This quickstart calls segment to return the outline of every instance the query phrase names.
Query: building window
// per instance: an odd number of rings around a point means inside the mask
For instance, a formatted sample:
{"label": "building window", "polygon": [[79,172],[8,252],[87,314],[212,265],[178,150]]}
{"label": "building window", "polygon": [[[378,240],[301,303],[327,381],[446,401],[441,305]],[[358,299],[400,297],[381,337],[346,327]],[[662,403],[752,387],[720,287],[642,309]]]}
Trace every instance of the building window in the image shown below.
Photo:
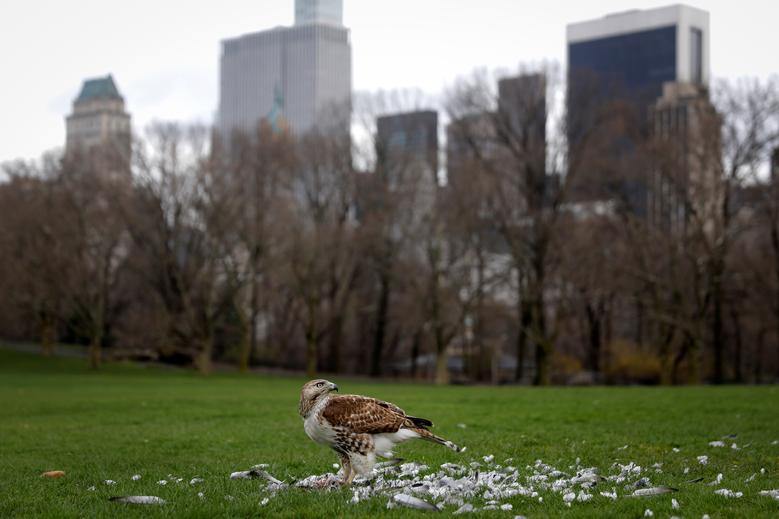
{"label": "building window", "polygon": [[695,28],[691,28],[690,35],[690,64],[691,68],[690,75],[691,82],[699,84],[703,82],[703,51],[702,30]]}

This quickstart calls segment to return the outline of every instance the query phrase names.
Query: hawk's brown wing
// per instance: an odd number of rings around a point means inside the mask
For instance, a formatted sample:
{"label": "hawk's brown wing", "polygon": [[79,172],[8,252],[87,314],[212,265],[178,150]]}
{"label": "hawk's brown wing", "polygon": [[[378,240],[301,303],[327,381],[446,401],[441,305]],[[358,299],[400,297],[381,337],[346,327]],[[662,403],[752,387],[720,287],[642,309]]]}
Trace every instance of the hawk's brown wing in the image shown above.
{"label": "hawk's brown wing", "polygon": [[366,433],[373,434],[398,431],[402,425],[407,422],[407,417],[404,411],[393,404],[368,397],[353,395],[332,396],[323,411],[322,415],[333,427],[344,427],[355,433]]}

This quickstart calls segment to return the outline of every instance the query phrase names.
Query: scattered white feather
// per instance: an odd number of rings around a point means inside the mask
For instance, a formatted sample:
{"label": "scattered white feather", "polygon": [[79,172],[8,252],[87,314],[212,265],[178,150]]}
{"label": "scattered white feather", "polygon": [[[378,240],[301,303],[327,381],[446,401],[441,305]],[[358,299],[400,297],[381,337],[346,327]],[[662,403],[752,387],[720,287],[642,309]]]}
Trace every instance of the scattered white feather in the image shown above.
{"label": "scattered white feather", "polygon": [[454,515],[458,515],[466,513],[469,513],[474,511],[474,507],[473,505],[469,503],[465,503],[452,514]]}
{"label": "scattered white feather", "polygon": [[130,478],[134,481],[137,481],[141,479],[141,475],[137,474],[135,475],[134,475]]}
{"label": "scattered white feather", "polygon": [[714,447],[725,447],[725,443],[724,442],[720,440],[715,440],[717,441],[713,441],[709,442],[709,446]]}
{"label": "scattered white feather", "polygon": [[199,477],[195,477],[191,479],[189,483],[190,485],[194,485],[205,482],[204,481],[204,479]]}
{"label": "scattered white feather", "polygon": [[116,502],[132,504],[164,504],[167,502],[165,500],[156,496],[118,496],[109,498],[111,501]]}
{"label": "scattered white feather", "polygon": [[779,489],[774,489],[772,490],[768,490],[760,491],[757,493],[761,496],[771,497],[777,500],[779,500]]}
{"label": "scattered white feather", "polygon": [[168,481],[163,479],[164,480],[160,480],[156,483],[159,483],[157,484],[163,486],[167,485]]}
{"label": "scattered white feather", "polygon": [[672,509],[677,510],[681,509],[680,508],[679,502],[674,498],[673,497],[671,501],[672,505]]}
{"label": "scattered white feather", "polygon": [[108,486],[114,485],[117,483],[113,480],[107,479],[109,480],[104,480],[104,482],[102,482],[106,485],[110,485]]}
{"label": "scattered white feather", "polygon": [[89,491],[96,491],[96,487],[94,485],[89,487],[86,489]]}
{"label": "scattered white feather", "polygon": [[261,506],[265,506],[269,503],[269,499],[270,498],[266,497],[262,499],[260,503]]}
{"label": "scattered white feather", "polygon": [[643,517],[653,517],[654,515],[653,511],[649,509],[646,509],[643,515],[645,516]]}
{"label": "scattered white feather", "polygon": [[708,461],[708,456],[706,455],[702,455],[697,457],[697,461],[702,465],[707,465]]}
{"label": "scattered white feather", "polygon": [[730,498],[739,498],[743,496],[743,492],[736,492],[729,489],[723,488],[714,491],[715,494]]}
{"label": "scattered white feather", "polygon": [[600,495],[604,497],[611,498],[609,499],[615,500],[617,499],[617,495],[616,492],[600,492]]}

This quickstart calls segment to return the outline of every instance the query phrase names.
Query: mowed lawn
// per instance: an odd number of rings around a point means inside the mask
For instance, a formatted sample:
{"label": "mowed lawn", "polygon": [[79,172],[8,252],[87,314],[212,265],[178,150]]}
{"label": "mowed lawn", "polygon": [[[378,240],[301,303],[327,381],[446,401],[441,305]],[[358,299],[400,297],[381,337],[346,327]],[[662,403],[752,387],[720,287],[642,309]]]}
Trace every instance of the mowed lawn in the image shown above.
{"label": "mowed lawn", "polygon": [[[264,480],[230,480],[229,473],[267,462],[270,474],[287,481],[333,470],[334,454],[306,438],[296,409],[299,389],[304,379],[220,373],[206,378],[186,371],[110,364],[100,372],[89,372],[78,359],[42,359],[32,355],[0,350],[0,517],[168,517],[378,517],[422,516],[431,512],[395,508],[388,511],[386,496],[351,505],[349,489],[329,492],[294,489],[282,491],[263,506]],[[542,499],[518,496],[505,500],[514,510],[465,515],[498,517],[640,517],[650,508],[656,517],[778,517],[779,501],[758,494],[758,490],[779,489],[779,387],[586,388],[450,387],[372,382],[337,377],[342,392],[365,394],[393,401],[412,414],[434,420],[437,433],[469,448],[457,454],[437,445],[416,441],[402,445],[395,454],[437,468],[444,462],[470,463],[492,453],[497,461],[510,457],[523,475],[538,458],[565,471],[578,460],[582,467],[597,467],[603,475],[618,473],[611,464],[636,462],[653,484],[679,488],[677,493],[644,498],[623,497],[629,491],[608,481],[593,489],[594,499],[566,506],[560,493],[541,492]],[[168,501],[165,505],[128,505],[108,501],[115,495],[156,495]],[[744,493],[742,498],[729,498],[713,494],[720,487]],[[65,470],[65,478],[49,479],[39,477],[46,470]],[[726,448],[715,448],[707,444],[728,435]],[[599,495],[615,487],[620,497],[615,501]],[[706,485],[722,472],[723,481],[717,486]],[[671,497],[679,500],[680,510],[672,510]],[[696,460],[701,454],[709,456],[706,466]],[[188,484],[193,477],[202,477],[203,483]],[[661,462],[661,473],[651,467]],[[703,482],[687,483],[702,476]]]}

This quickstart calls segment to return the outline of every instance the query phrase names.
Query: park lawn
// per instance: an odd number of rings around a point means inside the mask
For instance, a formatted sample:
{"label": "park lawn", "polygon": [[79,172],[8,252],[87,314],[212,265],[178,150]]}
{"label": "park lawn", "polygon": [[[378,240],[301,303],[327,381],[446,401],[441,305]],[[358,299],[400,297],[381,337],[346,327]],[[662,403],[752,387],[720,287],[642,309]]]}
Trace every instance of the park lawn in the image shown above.
{"label": "park lawn", "polygon": [[[110,364],[99,372],[89,372],[78,359],[43,359],[33,355],[0,350],[0,517],[153,517],[160,516],[211,517],[381,517],[420,516],[429,512],[395,508],[387,511],[385,496],[350,505],[351,491],[284,490],[262,507],[263,480],[229,480],[229,473],[267,462],[270,473],[286,481],[333,470],[334,454],[306,438],[295,407],[303,378],[219,373],[206,378],[184,370]],[[542,492],[543,502],[521,495],[502,501],[513,504],[512,512],[484,512],[467,516],[529,517],[640,517],[650,508],[656,517],[779,517],[779,501],[758,495],[758,491],[779,488],[779,390],[774,386],[753,387],[609,388],[444,387],[334,378],[344,392],[366,394],[393,401],[412,414],[433,419],[437,433],[469,448],[460,455],[428,442],[410,442],[399,447],[395,454],[437,468],[444,462],[471,462],[493,453],[497,461],[511,457],[523,476],[532,472],[525,468],[540,459],[565,471],[579,459],[582,467],[597,466],[603,475],[614,474],[613,463],[637,462],[654,484],[679,488],[678,493],[642,498],[623,497],[627,492],[617,484],[617,501],[598,495],[613,488],[611,481],[594,488],[592,500],[566,506],[558,492]],[[126,505],[108,501],[114,495],[158,495],[169,502],[160,506]],[[710,447],[707,442],[732,434],[741,450]],[[42,471],[58,469],[67,472],[61,480],[40,478]],[[713,493],[722,487],[744,493],[742,498],[727,498]],[[156,482],[171,476],[184,479],[161,486]],[[707,486],[720,472],[724,477],[721,486]],[[672,511],[671,498],[678,499],[682,509]],[[707,466],[697,462],[698,455],[709,455]],[[198,475],[204,482],[190,486],[189,480]],[[662,462],[662,473],[650,467]],[[103,483],[108,478],[117,482],[112,487]],[[705,482],[685,483],[700,476]]]}

